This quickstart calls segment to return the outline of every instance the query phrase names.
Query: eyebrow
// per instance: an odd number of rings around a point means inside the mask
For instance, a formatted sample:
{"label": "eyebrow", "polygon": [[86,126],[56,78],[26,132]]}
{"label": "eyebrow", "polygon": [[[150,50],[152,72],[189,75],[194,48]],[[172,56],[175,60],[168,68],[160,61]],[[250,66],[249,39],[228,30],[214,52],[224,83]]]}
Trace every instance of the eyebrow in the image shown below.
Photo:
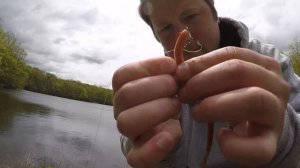
{"label": "eyebrow", "polygon": [[198,8],[191,8],[186,10],[179,16],[182,17],[186,17],[184,16],[191,14],[189,13],[198,12],[202,10]]}
{"label": "eyebrow", "polygon": [[[181,13],[179,17],[182,18],[190,14],[195,12],[199,12],[199,14],[202,10],[202,8],[199,8],[191,7],[187,9]],[[162,20],[162,21],[155,22],[158,23],[154,25],[153,23],[153,27],[154,26],[159,29],[160,29],[169,24],[170,24],[169,22],[165,21]]]}
{"label": "eyebrow", "polygon": [[[168,21],[156,21],[158,22],[154,22],[153,26],[159,29],[160,29],[165,26],[171,23],[167,22]],[[155,23],[156,23],[156,24],[155,25]]]}

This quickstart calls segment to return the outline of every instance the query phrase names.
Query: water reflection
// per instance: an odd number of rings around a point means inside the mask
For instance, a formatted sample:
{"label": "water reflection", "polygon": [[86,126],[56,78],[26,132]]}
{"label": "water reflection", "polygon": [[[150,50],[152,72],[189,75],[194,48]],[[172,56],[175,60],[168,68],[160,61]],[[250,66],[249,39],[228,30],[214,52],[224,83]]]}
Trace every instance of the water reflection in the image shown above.
{"label": "water reflection", "polygon": [[0,91],[0,131],[3,132],[8,131],[9,128],[12,124],[13,120],[16,115],[22,115],[26,116],[32,114],[48,115],[50,111],[47,107],[26,102],[24,102],[18,99],[12,95],[7,91],[6,92],[2,91],[1,93]]}
{"label": "water reflection", "polygon": [[119,134],[116,128],[112,112],[112,107],[95,104],[76,101],[50,96],[24,91],[6,91],[0,91],[0,165],[8,165],[11,167],[25,167],[29,165],[49,165],[66,168],[70,167],[79,168],[83,167],[87,168],[91,167],[100,168],[128,167],[121,153],[119,143]]}

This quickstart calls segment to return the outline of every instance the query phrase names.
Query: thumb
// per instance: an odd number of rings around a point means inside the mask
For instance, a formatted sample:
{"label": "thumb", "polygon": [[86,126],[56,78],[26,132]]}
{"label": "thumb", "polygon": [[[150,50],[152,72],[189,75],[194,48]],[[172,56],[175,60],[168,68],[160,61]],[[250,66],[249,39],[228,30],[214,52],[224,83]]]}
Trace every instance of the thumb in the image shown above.
{"label": "thumb", "polygon": [[154,166],[160,162],[168,156],[175,146],[177,142],[173,135],[171,133],[164,131],[166,132],[161,132],[156,135],[150,139],[150,140],[143,144],[138,145],[134,145],[127,155],[128,164],[135,168],[143,168],[150,167]]}
{"label": "thumb", "polygon": [[264,165],[268,163],[272,160],[275,155],[277,148],[277,141],[276,137],[270,130],[266,130],[259,135],[254,136],[250,137],[244,136],[240,136],[232,130],[227,128],[223,128],[218,131],[217,138],[218,143],[223,154],[227,159],[233,162],[240,164],[244,166],[260,166]]}

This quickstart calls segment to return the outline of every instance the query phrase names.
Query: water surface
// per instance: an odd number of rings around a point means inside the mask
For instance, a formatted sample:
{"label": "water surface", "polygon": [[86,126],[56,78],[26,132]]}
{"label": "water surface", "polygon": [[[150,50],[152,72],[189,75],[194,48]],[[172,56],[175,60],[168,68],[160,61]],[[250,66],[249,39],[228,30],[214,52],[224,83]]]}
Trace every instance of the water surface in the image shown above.
{"label": "water surface", "polygon": [[117,168],[128,167],[120,149],[119,136],[113,116],[112,107],[108,106],[71,100],[27,91],[20,91],[0,90],[0,167],[6,165],[12,167],[25,167],[29,165],[39,166],[42,165],[51,165],[55,167],[69,168]]}

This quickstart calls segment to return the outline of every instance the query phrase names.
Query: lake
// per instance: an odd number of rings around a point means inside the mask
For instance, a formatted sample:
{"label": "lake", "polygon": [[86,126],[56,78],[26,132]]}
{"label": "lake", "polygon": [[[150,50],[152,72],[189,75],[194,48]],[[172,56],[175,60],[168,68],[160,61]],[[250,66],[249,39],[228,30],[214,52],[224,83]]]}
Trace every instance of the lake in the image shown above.
{"label": "lake", "polygon": [[113,115],[112,106],[108,106],[78,101],[62,98],[26,91],[0,90],[0,167],[14,167],[19,168],[23,167],[28,168],[36,167],[85,168],[123,168],[129,167],[121,152],[119,140],[120,135],[117,129]]}

